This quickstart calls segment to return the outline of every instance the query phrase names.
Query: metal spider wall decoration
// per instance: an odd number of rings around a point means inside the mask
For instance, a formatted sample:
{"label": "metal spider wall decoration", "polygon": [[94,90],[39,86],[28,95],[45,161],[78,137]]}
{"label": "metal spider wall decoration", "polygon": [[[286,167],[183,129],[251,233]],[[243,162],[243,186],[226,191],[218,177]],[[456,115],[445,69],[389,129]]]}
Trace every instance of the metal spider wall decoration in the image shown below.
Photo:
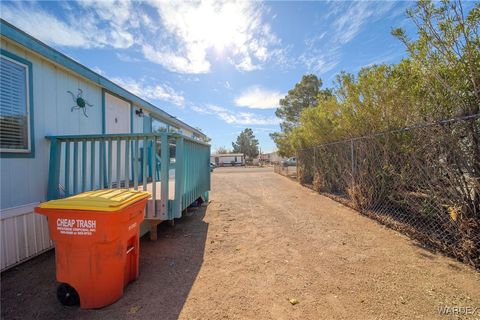
{"label": "metal spider wall decoration", "polygon": [[80,89],[78,89],[78,92],[76,96],[70,91],[67,91],[72,97],[73,100],[76,105],[71,108],[71,112],[73,112],[73,110],[82,110],[84,115],[88,118],[87,112],[87,106],[89,107],[93,107],[93,105],[91,104],[82,97],[83,93],[84,92]]}

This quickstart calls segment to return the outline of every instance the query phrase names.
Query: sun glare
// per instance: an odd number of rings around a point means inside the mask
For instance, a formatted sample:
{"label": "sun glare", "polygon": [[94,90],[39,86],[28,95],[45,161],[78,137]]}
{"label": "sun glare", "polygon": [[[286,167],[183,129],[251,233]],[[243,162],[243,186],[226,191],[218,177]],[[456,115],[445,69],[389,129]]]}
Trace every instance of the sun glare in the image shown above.
{"label": "sun glare", "polygon": [[202,3],[192,11],[190,17],[190,23],[195,27],[189,30],[192,39],[197,39],[207,47],[214,48],[217,52],[221,53],[230,47],[241,47],[247,40],[246,29],[248,25],[248,18],[245,7],[234,3],[223,3],[219,5],[215,5]]}

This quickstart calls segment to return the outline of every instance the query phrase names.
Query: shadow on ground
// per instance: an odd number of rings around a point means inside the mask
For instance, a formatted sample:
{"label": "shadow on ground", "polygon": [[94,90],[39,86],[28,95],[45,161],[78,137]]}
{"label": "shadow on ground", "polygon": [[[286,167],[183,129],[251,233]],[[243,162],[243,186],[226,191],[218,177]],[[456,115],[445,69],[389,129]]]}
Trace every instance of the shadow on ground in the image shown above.
{"label": "shadow on ground", "polygon": [[64,307],[56,299],[55,259],[54,252],[50,251],[34,259],[1,274],[1,319],[144,319],[148,318],[177,319],[180,313],[203,262],[205,245],[209,225],[203,221],[207,207],[201,207],[189,213],[181,219],[176,221],[174,228],[165,223],[159,225],[158,240],[154,242],[148,240],[148,236],[141,239],[140,275],[138,279],[126,287],[123,298],[111,305],[98,310],[83,310],[77,307]]}

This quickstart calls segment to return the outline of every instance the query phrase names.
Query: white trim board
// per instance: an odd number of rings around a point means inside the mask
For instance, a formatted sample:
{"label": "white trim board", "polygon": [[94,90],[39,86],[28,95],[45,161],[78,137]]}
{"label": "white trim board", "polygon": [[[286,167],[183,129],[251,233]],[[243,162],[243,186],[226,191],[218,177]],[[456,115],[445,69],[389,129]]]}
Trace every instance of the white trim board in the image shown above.
{"label": "white trim board", "polygon": [[0,220],[8,219],[9,218],[22,215],[29,214],[33,212],[35,207],[39,205],[39,202],[34,202],[36,203],[32,203],[15,207],[0,209]]}

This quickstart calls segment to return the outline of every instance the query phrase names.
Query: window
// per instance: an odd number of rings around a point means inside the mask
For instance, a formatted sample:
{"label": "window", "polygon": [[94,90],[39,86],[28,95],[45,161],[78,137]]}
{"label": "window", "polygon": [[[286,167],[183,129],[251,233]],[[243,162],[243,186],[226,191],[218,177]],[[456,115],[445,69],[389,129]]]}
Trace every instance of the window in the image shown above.
{"label": "window", "polygon": [[30,92],[31,80],[31,63],[23,59],[2,50],[0,58],[0,150],[2,154],[14,156],[20,154],[27,156],[33,155],[32,135],[31,110]]}

